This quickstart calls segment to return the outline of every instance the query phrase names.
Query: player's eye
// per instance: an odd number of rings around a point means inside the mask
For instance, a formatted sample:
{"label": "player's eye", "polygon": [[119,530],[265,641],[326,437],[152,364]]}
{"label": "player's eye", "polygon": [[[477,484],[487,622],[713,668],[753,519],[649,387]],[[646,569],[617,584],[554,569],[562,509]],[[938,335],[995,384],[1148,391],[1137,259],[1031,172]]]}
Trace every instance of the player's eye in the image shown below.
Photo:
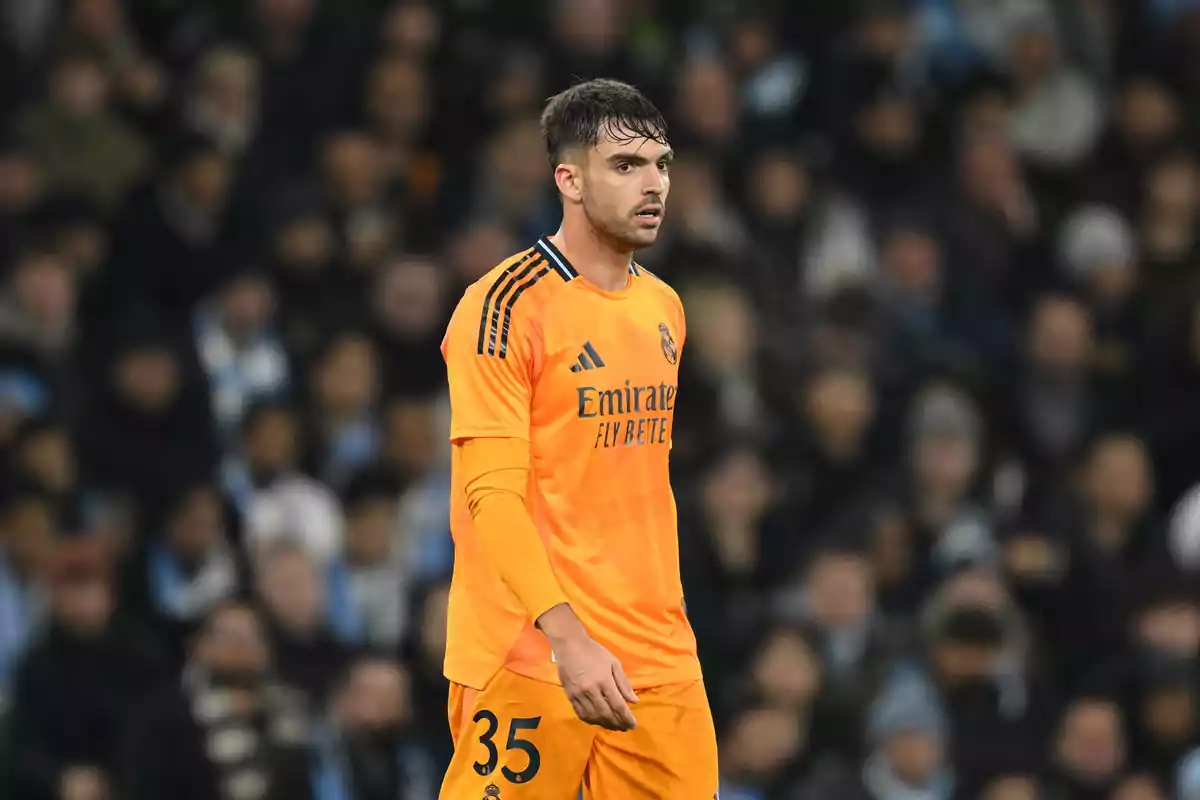
{"label": "player's eye", "polygon": [[617,171],[621,173],[628,173],[633,171],[633,165],[631,162],[623,161],[624,162],[619,162],[616,166]]}
{"label": "player's eye", "polygon": [[657,163],[658,168],[660,172],[667,172],[669,169],[670,163],[664,160]]}

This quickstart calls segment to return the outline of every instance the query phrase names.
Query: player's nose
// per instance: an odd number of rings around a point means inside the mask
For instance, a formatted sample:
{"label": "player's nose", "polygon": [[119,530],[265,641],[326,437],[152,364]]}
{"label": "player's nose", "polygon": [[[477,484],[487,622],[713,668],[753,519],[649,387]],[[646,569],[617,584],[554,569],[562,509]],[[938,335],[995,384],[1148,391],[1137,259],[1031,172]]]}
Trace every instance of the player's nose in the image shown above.
{"label": "player's nose", "polygon": [[643,190],[644,194],[654,196],[660,196],[665,192],[666,182],[662,173],[657,170],[650,170],[643,184]]}

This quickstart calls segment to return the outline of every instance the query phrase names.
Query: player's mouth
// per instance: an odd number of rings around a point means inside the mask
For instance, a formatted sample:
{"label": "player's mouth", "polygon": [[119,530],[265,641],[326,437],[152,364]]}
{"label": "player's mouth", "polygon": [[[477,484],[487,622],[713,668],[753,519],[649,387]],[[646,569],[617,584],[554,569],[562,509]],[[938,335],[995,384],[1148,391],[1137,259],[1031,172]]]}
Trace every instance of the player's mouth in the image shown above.
{"label": "player's mouth", "polygon": [[644,207],[636,212],[635,216],[644,223],[656,225],[661,222],[663,214],[663,207],[659,205]]}

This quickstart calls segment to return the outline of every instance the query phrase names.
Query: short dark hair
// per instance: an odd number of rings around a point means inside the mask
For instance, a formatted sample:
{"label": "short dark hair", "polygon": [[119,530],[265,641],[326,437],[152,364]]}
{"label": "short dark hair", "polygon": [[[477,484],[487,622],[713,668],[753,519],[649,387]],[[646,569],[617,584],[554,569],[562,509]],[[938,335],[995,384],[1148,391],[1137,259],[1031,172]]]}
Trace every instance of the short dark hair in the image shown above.
{"label": "short dark hair", "polygon": [[667,127],[664,117],[654,104],[637,89],[629,84],[609,79],[595,79],[580,83],[550,98],[541,117],[541,128],[548,155],[553,164],[558,164],[564,151],[573,147],[595,147],[604,133],[623,135],[629,139],[648,138],[665,145],[667,138]]}

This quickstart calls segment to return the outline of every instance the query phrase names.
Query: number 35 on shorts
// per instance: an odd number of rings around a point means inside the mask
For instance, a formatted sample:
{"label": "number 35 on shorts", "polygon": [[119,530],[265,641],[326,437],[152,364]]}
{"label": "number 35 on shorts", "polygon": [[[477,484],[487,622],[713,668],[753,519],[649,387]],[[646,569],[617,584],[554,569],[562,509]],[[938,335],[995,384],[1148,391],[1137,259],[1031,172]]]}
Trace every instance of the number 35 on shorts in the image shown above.
{"label": "number 35 on shorts", "polygon": [[[508,723],[506,741],[504,748],[505,752],[520,751],[526,756],[526,763],[523,769],[515,770],[510,766],[512,758],[505,758],[506,764],[499,770],[504,779],[515,784],[527,783],[536,777],[541,768],[541,755],[535,744],[522,736],[526,732],[536,730],[541,722],[541,717],[512,718]],[[494,712],[483,708],[473,715],[472,721],[482,728],[477,739],[485,750],[484,759],[474,763],[473,768],[478,775],[486,777],[494,773],[500,761],[500,750],[497,744],[497,735],[502,733],[500,720]]]}

